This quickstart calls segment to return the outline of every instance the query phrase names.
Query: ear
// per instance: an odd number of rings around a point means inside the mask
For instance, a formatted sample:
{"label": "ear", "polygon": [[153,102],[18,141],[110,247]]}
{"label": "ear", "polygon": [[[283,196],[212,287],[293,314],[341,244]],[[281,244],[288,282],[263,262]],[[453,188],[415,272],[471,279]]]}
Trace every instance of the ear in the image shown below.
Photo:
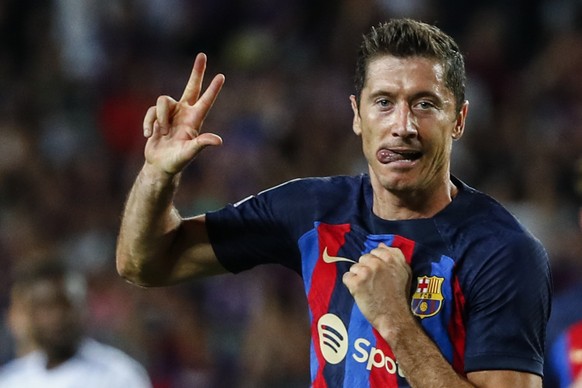
{"label": "ear", "polygon": [[456,119],[455,126],[452,133],[452,137],[455,141],[461,138],[464,132],[465,124],[469,106],[469,102],[465,101],[461,107]]}
{"label": "ear", "polygon": [[30,325],[31,323],[29,313],[25,311],[27,307],[25,306],[23,301],[13,299],[6,313],[5,319],[8,325],[8,327],[14,339],[16,348],[16,355],[23,355],[34,349],[36,346],[30,332]]}
{"label": "ear", "polygon": [[360,136],[362,132],[361,129],[361,121],[359,112],[358,105],[356,98],[354,95],[350,95],[351,107],[352,107],[353,115],[353,123],[352,128],[354,133],[358,136]]}

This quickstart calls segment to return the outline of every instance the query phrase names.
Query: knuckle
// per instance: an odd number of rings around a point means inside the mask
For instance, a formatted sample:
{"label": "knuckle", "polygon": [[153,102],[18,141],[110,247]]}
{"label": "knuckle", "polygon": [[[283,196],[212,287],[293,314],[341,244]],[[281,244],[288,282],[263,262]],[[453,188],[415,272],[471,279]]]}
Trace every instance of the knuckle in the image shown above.
{"label": "knuckle", "polygon": [[174,101],[170,96],[164,95],[162,95],[157,98],[157,106],[164,105],[168,105]]}

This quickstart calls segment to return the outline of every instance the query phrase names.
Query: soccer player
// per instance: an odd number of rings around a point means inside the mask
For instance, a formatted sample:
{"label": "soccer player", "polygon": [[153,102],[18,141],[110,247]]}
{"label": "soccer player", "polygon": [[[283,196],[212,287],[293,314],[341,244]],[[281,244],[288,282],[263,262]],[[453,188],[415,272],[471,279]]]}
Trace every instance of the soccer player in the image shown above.
{"label": "soccer player", "polygon": [[552,345],[549,352],[549,363],[550,370],[555,375],[556,387],[565,388],[571,387],[575,380],[579,378],[582,383],[582,320],[566,328]]}
{"label": "soccer player", "polygon": [[206,147],[220,145],[222,140],[217,134],[201,132],[201,126],[226,79],[220,74],[215,76],[204,93],[200,92],[207,58],[199,53],[180,101],[161,95],[144,118],[145,162],[128,197],[118,237],[117,265],[120,275],[141,286],[163,286],[228,271],[236,273],[264,263],[278,263],[298,273],[303,280],[311,318],[311,378],[313,387],[541,387],[545,328],[550,309],[551,286],[548,259],[544,248],[498,203],[450,174],[451,144],[462,136],[469,107],[464,95],[465,75],[463,56],[454,40],[436,27],[408,19],[396,19],[373,27],[365,36],[357,58],[355,92],[350,98],[353,115],[353,131],[361,140],[369,171],[357,176],[340,176],[292,180],[215,212],[183,219],[173,205],[173,197],[179,185],[181,171]]}
{"label": "soccer player", "polygon": [[9,314],[12,332],[16,335],[16,340],[26,340],[27,349],[23,349],[19,357],[0,367],[0,388],[54,388],[73,387],[96,388],[152,388],[147,371],[137,361],[118,349],[89,338],[85,332],[86,308],[86,286],[84,276],[70,269],[60,261],[51,258],[23,264],[17,272],[13,281]]}
{"label": "soccer player", "polygon": [[[580,313],[580,298],[582,283],[581,281],[559,298],[555,298],[558,309],[554,309],[549,322],[560,329],[556,338],[548,338],[548,354],[546,360],[546,373],[545,388],[582,388],[582,321],[579,317]],[[579,204],[578,211],[578,225],[582,231],[582,158],[576,161],[574,168],[574,189]]]}

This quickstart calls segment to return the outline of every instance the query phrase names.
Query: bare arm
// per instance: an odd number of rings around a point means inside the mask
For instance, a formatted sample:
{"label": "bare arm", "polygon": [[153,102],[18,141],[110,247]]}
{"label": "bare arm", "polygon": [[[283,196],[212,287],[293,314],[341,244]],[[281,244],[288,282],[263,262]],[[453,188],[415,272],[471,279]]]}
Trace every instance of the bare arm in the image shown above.
{"label": "bare arm", "polygon": [[415,320],[411,317],[409,322],[402,321],[399,326],[401,330],[393,331],[385,337],[389,338],[391,347],[395,354],[399,364],[412,387],[449,387],[510,388],[514,387],[531,388],[542,388],[542,378],[534,374],[507,370],[501,370],[481,371],[468,373],[466,378],[456,373],[442,355],[437,347],[429,338]]}
{"label": "bare arm", "polygon": [[156,106],[149,107],[144,120],[144,136],[148,138],[145,149],[145,163],[130,192],[123,213],[116,251],[117,267],[119,274],[131,282],[144,286],[159,286],[178,283],[192,278],[218,273],[224,271],[217,260],[208,241],[204,216],[183,219],[173,205],[173,199],[178,186],[181,172],[205,147],[221,145],[222,141],[219,136],[211,133],[200,133],[200,129],[224,82],[224,76],[217,75],[204,93],[200,95],[206,60],[205,55],[199,54],[195,61],[192,73],[182,96],[179,102],[167,96],[158,97]]}
{"label": "bare arm", "polygon": [[415,319],[410,311],[407,292],[410,283],[411,271],[401,251],[383,244],[361,257],[359,263],[353,265],[345,275],[343,280],[355,299],[361,311],[391,347],[406,378],[412,387],[457,387],[508,388],[512,387],[541,388],[541,378],[536,375],[522,372],[501,370],[497,371],[483,371],[468,373],[466,378],[456,373],[452,367],[442,355],[437,347],[426,334]]}

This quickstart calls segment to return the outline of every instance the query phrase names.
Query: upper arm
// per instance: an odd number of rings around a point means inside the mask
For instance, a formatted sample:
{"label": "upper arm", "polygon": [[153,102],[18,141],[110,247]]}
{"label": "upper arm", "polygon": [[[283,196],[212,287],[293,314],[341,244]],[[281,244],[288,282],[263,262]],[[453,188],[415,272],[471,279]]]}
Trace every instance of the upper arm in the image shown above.
{"label": "upper arm", "polygon": [[507,241],[504,245],[498,244],[487,260],[482,260],[483,265],[479,270],[479,275],[470,287],[472,291],[468,293],[467,305],[465,361],[465,371],[498,370],[518,370],[541,375],[543,368],[545,332],[551,304],[551,283],[547,255],[539,249],[539,245],[526,238],[516,238]]}
{"label": "upper arm", "polygon": [[169,259],[173,262],[169,278],[167,280],[168,284],[178,283],[186,280],[218,274],[226,272],[226,271],[217,258],[208,238],[208,234],[206,226],[206,219],[204,215],[200,215],[195,217],[184,219],[176,235],[171,254]]}
{"label": "upper arm", "polygon": [[525,388],[542,388],[542,378],[539,376],[531,373],[506,370],[490,370],[486,371],[481,371],[471,372],[467,374],[467,379],[478,388],[512,388],[516,387]]}
{"label": "upper arm", "polygon": [[138,269],[132,272],[125,272],[121,275],[132,283],[144,287],[153,287],[166,286],[181,283],[193,279],[227,272],[217,258],[208,237],[205,216],[201,215],[192,218],[182,219],[174,232],[165,236],[168,241],[164,244],[169,248],[161,254],[140,263]]}

